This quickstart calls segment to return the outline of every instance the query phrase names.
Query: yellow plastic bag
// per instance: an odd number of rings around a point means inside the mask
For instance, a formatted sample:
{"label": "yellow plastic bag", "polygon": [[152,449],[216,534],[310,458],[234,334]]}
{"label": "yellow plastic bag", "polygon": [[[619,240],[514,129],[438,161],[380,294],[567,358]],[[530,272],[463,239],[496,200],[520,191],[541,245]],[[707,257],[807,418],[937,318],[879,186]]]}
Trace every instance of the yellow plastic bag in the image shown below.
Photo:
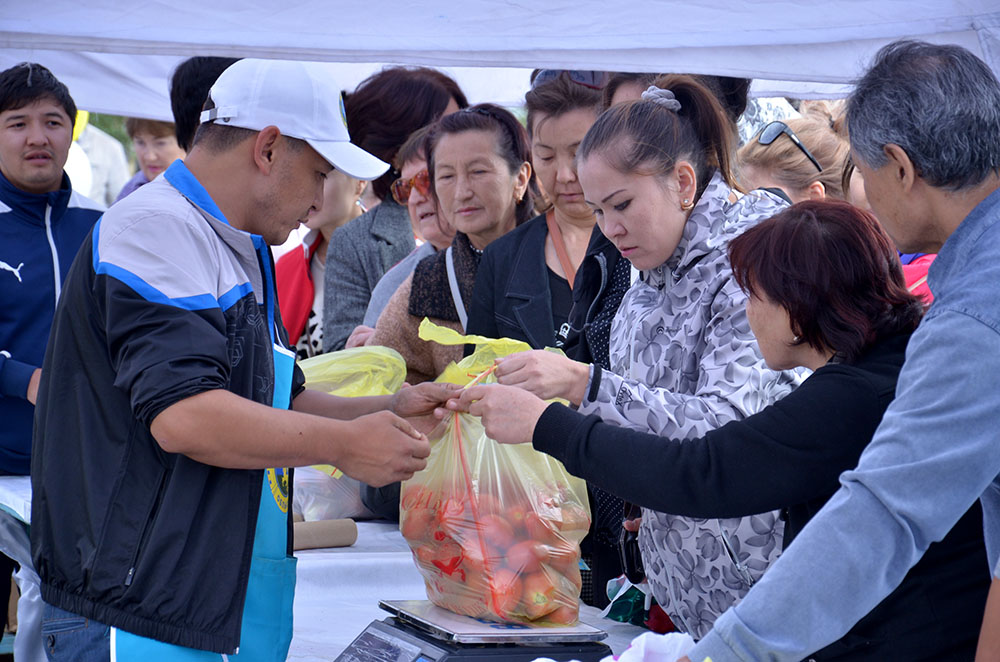
{"label": "yellow plastic bag", "polygon": [[[399,525],[425,581],[429,599],[440,607],[475,618],[547,625],[567,625],[577,622],[581,584],[579,544],[591,525],[586,483],[570,475],[557,460],[526,445],[501,445],[488,438],[479,419],[469,414],[451,414],[435,432],[427,468],[402,485]],[[421,338],[426,334],[443,338],[449,344],[476,342],[476,352],[448,368],[438,380],[463,383],[495,381],[491,370],[496,357],[529,348],[518,341],[465,337],[448,329],[421,327]]]}
{"label": "yellow plastic bag", "polygon": [[370,396],[392,394],[400,389],[405,379],[406,369],[405,361],[397,351],[387,347],[372,346],[352,348],[324,354],[299,361],[298,365],[305,374],[306,387],[345,397]]}
{"label": "yellow plastic bag", "polygon": [[[387,347],[373,346],[347,349],[311,357],[297,362],[306,377],[305,387],[344,397],[388,395],[397,392],[405,381],[406,367],[405,361],[397,351]],[[336,478],[340,478],[344,474],[330,465],[315,465],[316,468]]]}

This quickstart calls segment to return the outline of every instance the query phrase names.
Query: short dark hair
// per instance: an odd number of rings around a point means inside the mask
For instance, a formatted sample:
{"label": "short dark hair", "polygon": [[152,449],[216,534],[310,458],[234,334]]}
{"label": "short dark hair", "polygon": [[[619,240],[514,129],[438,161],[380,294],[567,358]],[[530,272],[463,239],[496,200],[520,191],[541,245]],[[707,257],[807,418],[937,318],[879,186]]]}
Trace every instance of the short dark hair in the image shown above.
{"label": "short dark hair", "polygon": [[566,75],[560,75],[550,81],[545,82],[528,91],[525,96],[525,103],[527,111],[527,130],[530,138],[533,134],[538,116],[556,117],[578,109],[592,110],[597,115],[602,111],[602,91],[575,82]]}
{"label": "short dark hair", "polygon": [[1000,170],[1000,83],[987,65],[968,50],[954,45],[939,45],[918,41],[904,40],[891,43],[879,51],[872,66],[857,83],[847,105],[847,121],[851,144],[857,160],[874,169],[882,167],[887,161],[883,148],[889,143],[902,148],[914,165],[919,176],[932,186],[952,191],[975,186]]}
{"label": "short dark hair", "polygon": [[392,166],[398,171],[401,171],[404,165],[408,162],[416,160],[428,161],[427,146],[427,139],[434,124],[429,124],[413,132],[407,139],[399,149]]}
{"label": "short dark hair", "polygon": [[57,79],[48,68],[36,63],[22,62],[0,73],[0,112],[19,109],[44,98],[50,98],[63,108],[69,118],[72,127],[76,120],[77,108],[66,85]]}
{"label": "short dark hair", "polygon": [[657,86],[671,91],[680,105],[680,110],[674,111],[655,101],[642,99],[612,106],[602,114],[588,132],[577,151],[577,158],[580,162],[594,152],[601,152],[612,166],[621,172],[654,175],[668,174],[680,159],[691,161],[697,177],[697,197],[703,192],[709,181],[712,170],[718,170],[730,188],[738,188],[732,165],[735,137],[732,124],[717,97],[693,77],[684,75],[668,75],[657,79]]}
{"label": "short dark hair", "polygon": [[898,254],[890,238],[871,214],[840,200],[802,201],[749,229],[729,243],[729,257],[736,283],[750,295],[762,296],[788,311],[792,327],[800,342],[822,351],[833,351],[847,363],[853,362],[876,342],[893,334],[915,330],[922,316],[923,307],[919,299],[907,290]]}
{"label": "short dark hair", "polygon": [[[434,184],[434,151],[442,135],[463,133],[467,131],[490,131],[496,136],[496,151],[507,165],[511,173],[516,173],[523,163],[531,161],[530,148],[525,129],[512,113],[494,104],[485,103],[473,106],[441,118],[432,128],[427,140],[428,166],[432,192],[436,195]],[[515,212],[517,225],[527,221],[534,215],[532,190],[536,185],[533,170],[523,199],[517,203]]]}
{"label": "short dark hair", "polygon": [[200,115],[211,88],[223,71],[241,58],[205,57],[192,57],[179,64],[172,75],[170,85],[171,106],[174,118],[176,138],[179,146],[186,152],[190,150],[200,123]]}
{"label": "short dark hair", "polygon": [[[397,150],[414,131],[435,121],[441,116],[452,98],[460,108],[468,107],[468,101],[456,82],[442,72],[430,68],[397,66],[388,68],[372,75],[360,83],[352,94],[344,94],[344,99],[347,123],[352,142],[388,163],[394,162]],[[391,183],[399,175],[393,168],[372,182],[373,193],[383,201],[389,194]]]}

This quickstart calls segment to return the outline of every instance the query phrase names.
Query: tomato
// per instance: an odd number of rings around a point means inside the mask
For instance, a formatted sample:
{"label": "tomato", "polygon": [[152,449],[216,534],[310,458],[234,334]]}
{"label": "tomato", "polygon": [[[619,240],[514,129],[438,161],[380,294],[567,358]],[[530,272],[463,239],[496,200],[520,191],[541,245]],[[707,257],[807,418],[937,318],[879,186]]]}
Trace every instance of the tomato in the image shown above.
{"label": "tomato", "polygon": [[521,578],[515,573],[507,569],[500,569],[495,572],[489,584],[492,597],[489,605],[496,611],[498,616],[506,620],[513,619],[522,596],[523,586]]}
{"label": "tomato", "polygon": [[576,563],[572,563],[567,566],[561,571],[563,576],[575,589],[574,597],[579,597],[582,587],[582,577],[578,562]]}
{"label": "tomato", "polygon": [[548,562],[553,568],[561,573],[566,574],[569,568],[575,565],[578,567],[580,556],[580,550],[579,545],[572,541],[562,540],[555,544],[546,546],[549,554]]}
{"label": "tomato", "polygon": [[501,552],[510,548],[514,541],[514,534],[513,529],[507,521],[495,515],[487,515],[481,518],[480,527],[485,542],[495,551]]}
{"label": "tomato", "polygon": [[526,519],[529,514],[534,512],[531,507],[520,503],[516,503],[507,507],[504,512],[504,517],[514,530],[516,537],[521,537],[520,532],[525,530]]}
{"label": "tomato", "polygon": [[401,516],[400,529],[403,536],[409,542],[419,542],[430,539],[433,532],[435,519],[433,511],[429,509],[421,507],[417,507],[407,510],[401,510]]}
{"label": "tomato", "polygon": [[418,563],[426,567],[433,567],[433,559],[435,554],[435,550],[429,546],[425,545],[412,546],[412,552]]}
{"label": "tomato", "polygon": [[446,576],[451,577],[456,574],[459,570],[464,557],[463,551],[460,545],[453,540],[447,540],[435,548],[431,561],[431,564]]}
{"label": "tomato", "polygon": [[461,497],[449,497],[442,500],[438,511],[437,526],[446,534],[454,538],[461,538],[473,530],[474,521],[467,501]]}
{"label": "tomato", "polygon": [[478,516],[483,517],[489,515],[493,515],[502,516],[504,513],[504,509],[497,498],[491,494],[486,493],[477,494],[477,506]]}
{"label": "tomato", "polygon": [[508,549],[506,555],[506,564],[511,570],[523,574],[528,574],[539,571],[542,563],[546,562],[549,554],[545,546],[532,540],[527,540],[517,543]]}
{"label": "tomato", "polygon": [[534,620],[554,611],[559,605],[555,602],[556,584],[545,570],[530,574],[524,578],[524,585],[522,603],[529,618]]}
{"label": "tomato", "polygon": [[579,611],[578,606],[573,607],[566,605],[562,605],[547,615],[544,620],[549,623],[556,625],[569,626],[575,625],[578,621],[578,617]]}
{"label": "tomato", "polygon": [[544,519],[534,512],[526,513],[525,520],[525,524],[528,538],[536,542],[550,545],[554,545],[560,542],[561,538],[554,525],[550,520]]}

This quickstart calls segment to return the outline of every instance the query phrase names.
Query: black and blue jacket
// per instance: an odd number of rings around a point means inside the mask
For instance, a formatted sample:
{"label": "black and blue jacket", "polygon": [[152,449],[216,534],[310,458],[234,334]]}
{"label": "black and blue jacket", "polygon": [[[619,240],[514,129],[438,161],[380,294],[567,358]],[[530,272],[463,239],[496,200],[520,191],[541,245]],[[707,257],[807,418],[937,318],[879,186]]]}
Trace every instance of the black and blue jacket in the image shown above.
{"label": "black and blue jacket", "polygon": [[25,398],[30,376],[41,366],[57,301],[69,267],[81,244],[103,210],[102,206],[72,190],[68,176],[64,174],[60,190],[44,194],[32,194],[17,188],[0,173],[0,474],[26,475],[29,471],[34,407]]}
{"label": "black and blue jacket", "polygon": [[[272,342],[289,346],[276,303],[271,255],[261,237],[233,228],[183,162],[177,161],[163,175],[113,206],[96,225],[74,262],[56,313],[41,382],[32,461],[32,553],[45,602],[138,635],[191,648],[230,653],[239,645],[241,622],[263,482],[262,470],[233,470],[203,464],[185,456],[165,452],[149,432],[152,420],[170,405],[206,390],[223,389],[270,407],[274,385]],[[300,393],[304,379],[296,368],[292,394]]]}

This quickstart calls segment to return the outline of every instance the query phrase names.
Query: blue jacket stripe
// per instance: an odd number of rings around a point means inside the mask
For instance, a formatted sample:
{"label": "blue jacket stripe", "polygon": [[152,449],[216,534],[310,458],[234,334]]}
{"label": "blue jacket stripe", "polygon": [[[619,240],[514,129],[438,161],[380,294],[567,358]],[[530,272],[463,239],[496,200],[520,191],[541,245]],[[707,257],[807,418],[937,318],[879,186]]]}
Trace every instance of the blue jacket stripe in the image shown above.
{"label": "blue jacket stripe", "polygon": [[191,311],[204,310],[214,308],[227,309],[246,294],[253,292],[251,284],[247,282],[234,287],[218,298],[208,293],[183,297],[171,298],[132,272],[116,265],[101,261],[98,253],[100,220],[94,226],[92,237],[92,253],[94,274],[104,274],[115,278],[128,286],[145,299],[153,303],[168,305]]}

